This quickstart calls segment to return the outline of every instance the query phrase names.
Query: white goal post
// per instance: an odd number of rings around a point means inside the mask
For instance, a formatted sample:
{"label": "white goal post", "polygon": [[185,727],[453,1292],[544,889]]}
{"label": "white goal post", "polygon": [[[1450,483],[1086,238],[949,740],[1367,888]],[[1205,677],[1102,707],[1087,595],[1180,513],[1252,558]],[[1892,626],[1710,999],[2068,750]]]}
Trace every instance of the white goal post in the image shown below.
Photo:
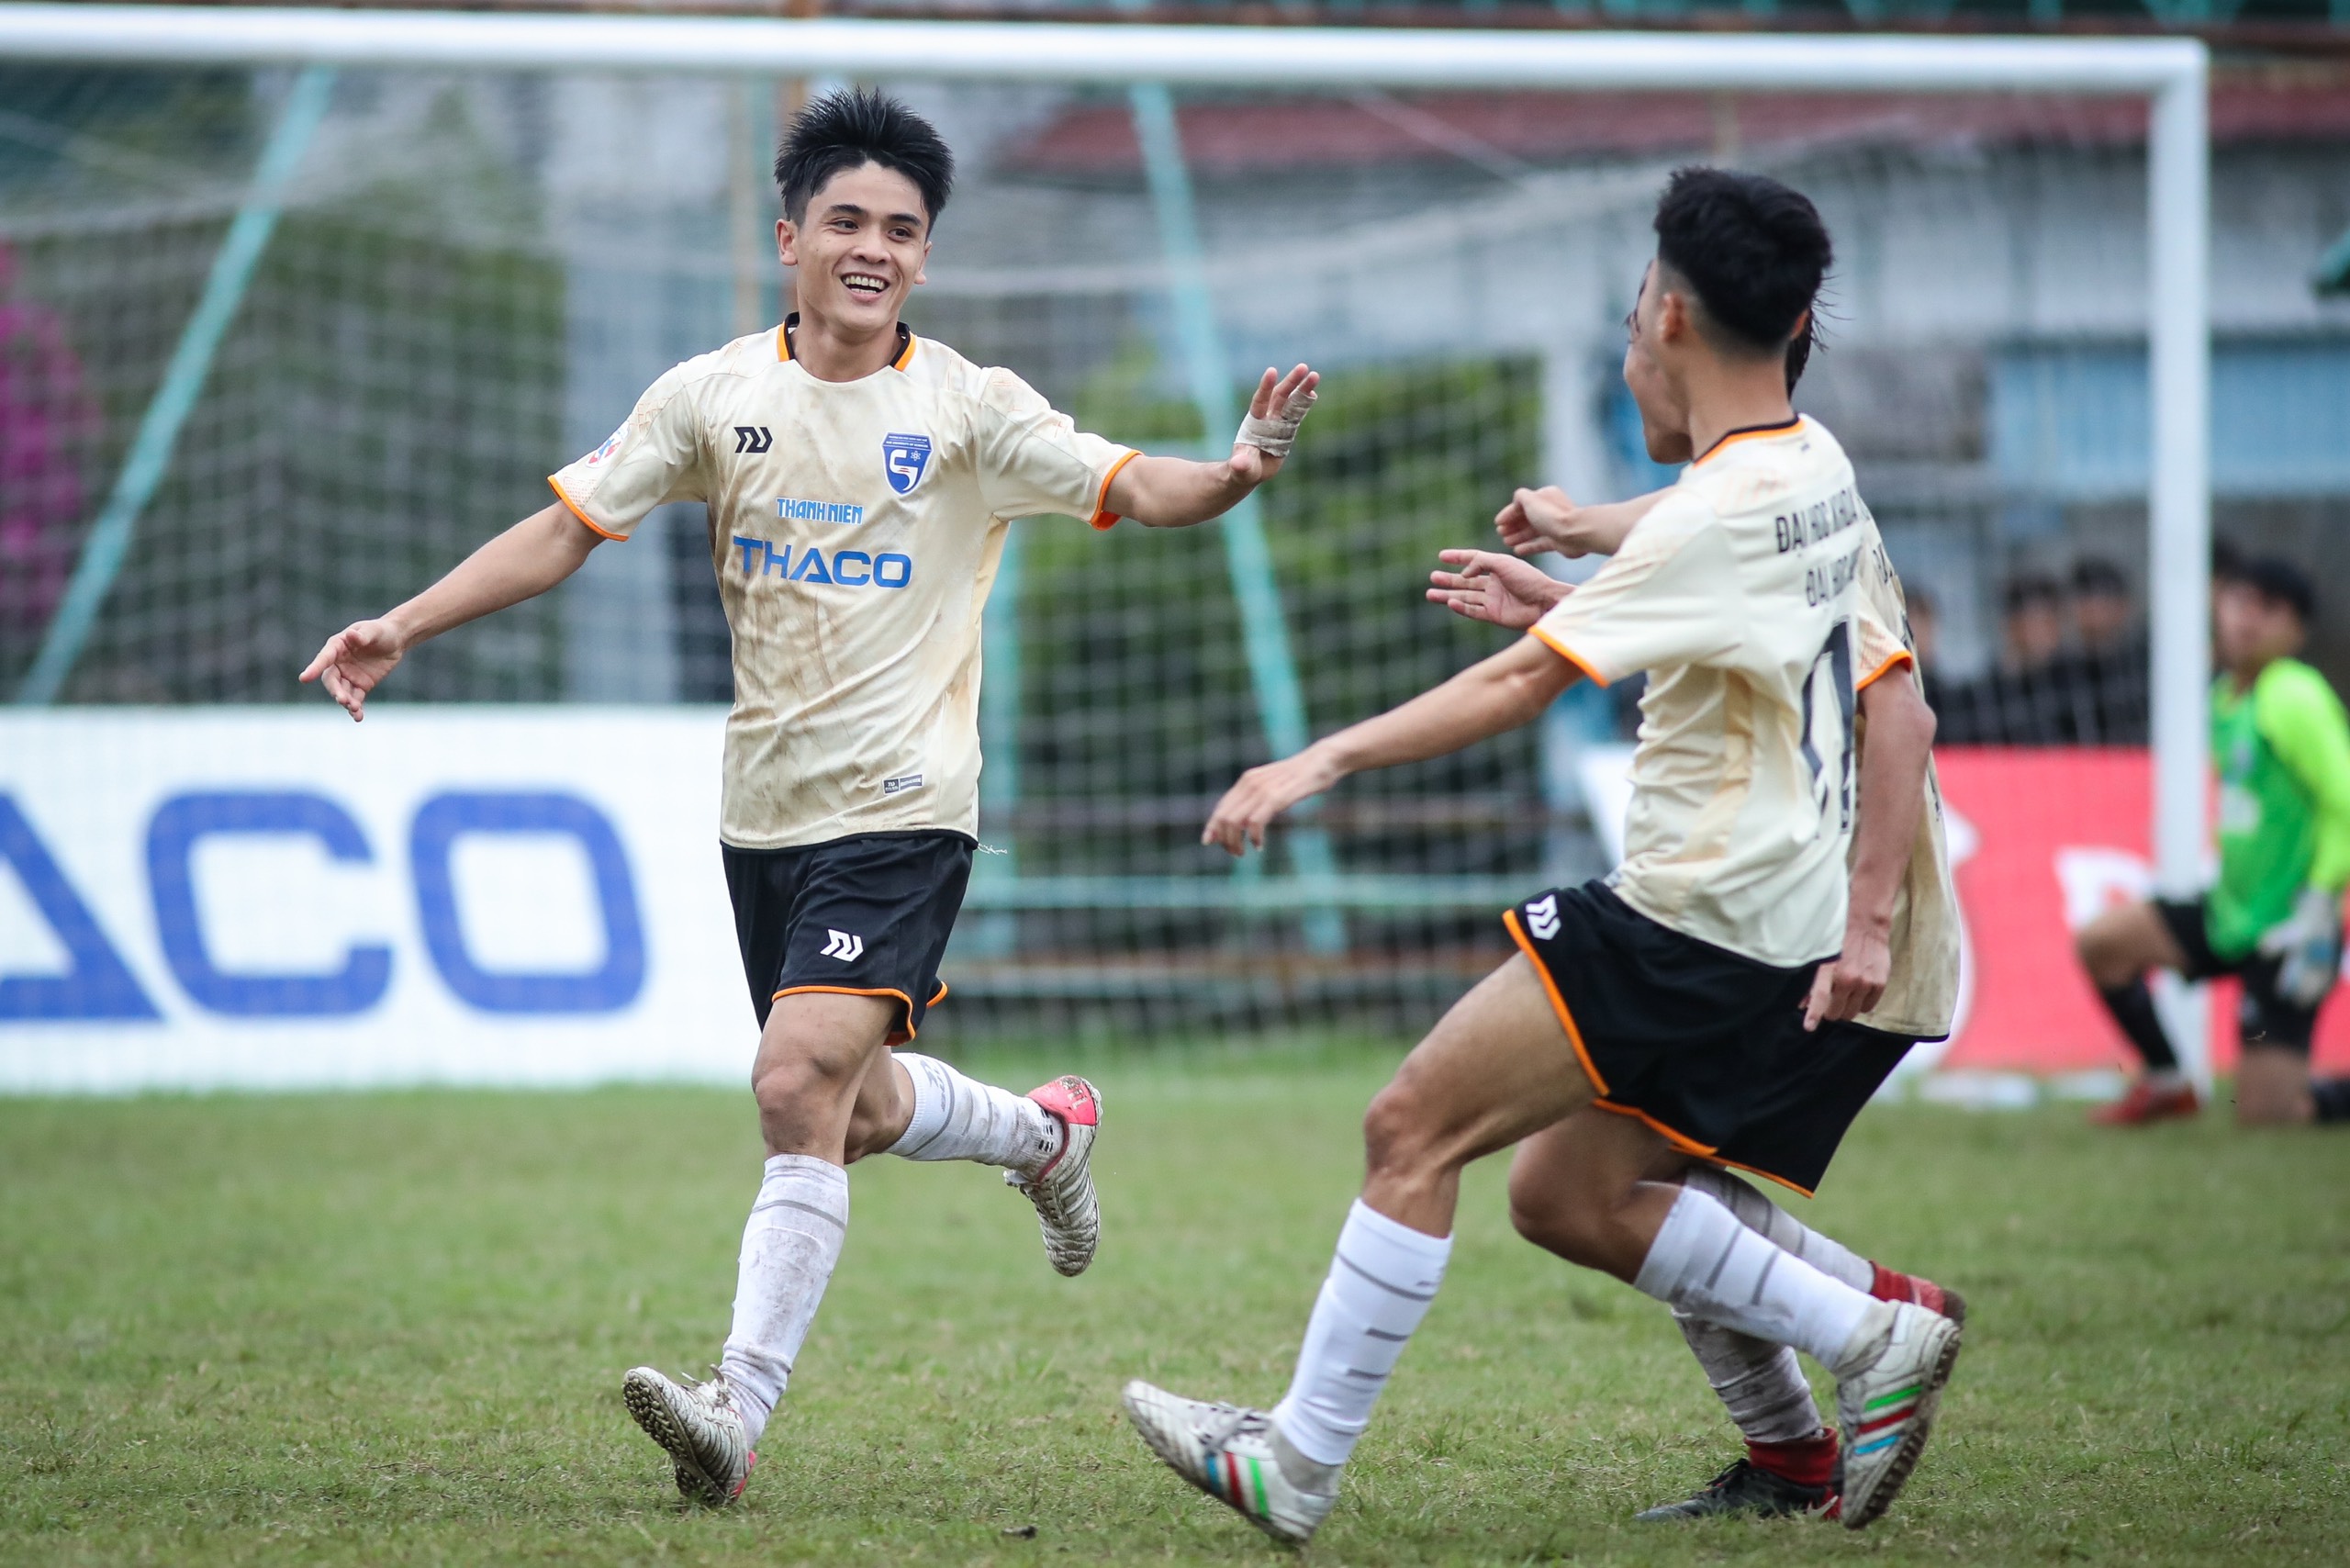
{"label": "white goal post", "polygon": [[[2204,875],[2210,525],[2208,50],[2196,39],[2015,39],[1191,27],[457,13],[452,12],[0,4],[0,60],[198,65],[327,65],[496,71],[524,70],[1250,85],[1288,89],[1360,87],[2053,94],[2144,98],[2151,106],[2148,165],[2151,395],[2149,574],[2154,860],[2161,888],[2188,892]],[[2206,1031],[2174,992],[2170,1022],[2203,1069]]]}

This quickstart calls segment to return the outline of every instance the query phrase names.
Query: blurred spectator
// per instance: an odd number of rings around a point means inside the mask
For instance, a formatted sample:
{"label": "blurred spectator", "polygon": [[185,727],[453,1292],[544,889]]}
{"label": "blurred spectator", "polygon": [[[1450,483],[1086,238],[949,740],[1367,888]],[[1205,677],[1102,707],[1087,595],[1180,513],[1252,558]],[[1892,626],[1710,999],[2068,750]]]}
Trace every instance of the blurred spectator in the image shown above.
{"label": "blurred spectator", "polygon": [[28,665],[62,595],[73,568],[84,513],[79,454],[97,427],[97,415],[84,390],[83,370],[54,309],[17,297],[17,263],[14,250],[0,241],[0,669],[14,675]]}
{"label": "blurred spectator", "polygon": [[1907,615],[1912,647],[1915,653],[1921,692],[1929,705],[1940,714],[1948,689],[1939,676],[1939,606],[1931,592],[1921,587],[1905,585]]}
{"label": "blurred spectator", "polygon": [[2109,561],[2092,557],[2076,562],[2070,581],[2075,647],[2058,662],[2055,678],[2072,743],[2087,745],[2144,745],[2148,736],[2148,646],[2128,581],[2119,567]]}
{"label": "blurred spectator", "polygon": [[2003,648],[1999,666],[1981,679],[1948,689],[1936,708],[1940,724],[1937,737],[1945,744],[2047,745],[2067,743],[2074,729],[2058,664],[2065,651],[2065,594],[2057,580],[2040,574],[2010,578],[2003,596]]}

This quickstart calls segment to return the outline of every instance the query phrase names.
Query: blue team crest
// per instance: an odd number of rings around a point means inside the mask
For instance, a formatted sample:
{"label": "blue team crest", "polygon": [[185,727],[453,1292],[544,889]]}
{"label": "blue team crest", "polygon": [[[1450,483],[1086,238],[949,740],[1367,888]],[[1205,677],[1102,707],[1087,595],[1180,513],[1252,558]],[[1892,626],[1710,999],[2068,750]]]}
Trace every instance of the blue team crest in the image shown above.
{"label": "blue team crest", "polygon": [[920,481],[925,472],[932,450],[931,441],[924,435],[892,432],[884,436],[882,446],[886,476],[893,490],[901,495],[911,492]]}

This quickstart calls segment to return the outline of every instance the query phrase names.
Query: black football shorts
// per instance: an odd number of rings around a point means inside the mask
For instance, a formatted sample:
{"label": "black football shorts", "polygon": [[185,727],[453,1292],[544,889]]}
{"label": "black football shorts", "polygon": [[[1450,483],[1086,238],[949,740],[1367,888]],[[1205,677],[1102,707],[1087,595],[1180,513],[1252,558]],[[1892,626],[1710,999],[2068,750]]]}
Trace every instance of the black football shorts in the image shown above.
{"label": "black football shorts", "polygon": [[1603,882],[1596,881],[1529,899],[1504,915],[1513,937],[1538,971],[1604,1110],[1639,1118],[1684,1153],[1763,1175],[1807,1195],[1816,1190],[1847,1128],[1915,1041],[1847,1023],[1805,1031],[1801,1014],[1818,965],[1778,969],[1676,932],[1634,911]]}
{"label": "black football shorts", "polygon": [[722,848],[746,982],[762,1027],[776,999],[794,992],[822,991],[895,998],[900,1007],[894,1040],[913,1038],[928,1008],[946,992],[936,973],[966,891],[975,841],[949,830],[858,834],[818,845],[778,849]]}
{"label": "black football shorts", "polygon": [[2221,956],[2210,945],[2205,899],[2172,900],[2154,899],[2153,909],[2178,944],[2188,961],[2181,977],[2193,983],[2230,976],[2242,980],[2238,1025],[2245,1045],[2284,1047],[2306,1056],[2311,1052],[2318,1009],[2300,1006],[2277,994],[2282,959],[2255,951],[2232,959]]}

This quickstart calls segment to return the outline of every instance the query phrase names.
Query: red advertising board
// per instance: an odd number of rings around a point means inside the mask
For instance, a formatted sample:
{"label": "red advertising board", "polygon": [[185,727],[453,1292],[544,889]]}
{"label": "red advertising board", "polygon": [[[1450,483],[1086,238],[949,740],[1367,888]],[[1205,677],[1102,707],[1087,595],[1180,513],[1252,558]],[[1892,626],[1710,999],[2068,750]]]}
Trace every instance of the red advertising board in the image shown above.
{"label": "red advertising board", "polygon": [[[1951,846],[1968,941],[1968,975],[1957,1031],[1938,1065],[1944,1069],[2066,1072],[2123,1065],[2133,1060],[2072,955],[2071,930],[2100,906],[2145,894],[2150,885],[2151,764],[2142,748],[1946,747],[1935,753],[1952,828]],[[2350,1011],[2337,994],[2321,1016],[2315,1057],[2319,1067],[2350,1072]],[[2224,1070],[2236,1055],[2235,987],[2225,981],[2211,988],[2217,1064]]]}

